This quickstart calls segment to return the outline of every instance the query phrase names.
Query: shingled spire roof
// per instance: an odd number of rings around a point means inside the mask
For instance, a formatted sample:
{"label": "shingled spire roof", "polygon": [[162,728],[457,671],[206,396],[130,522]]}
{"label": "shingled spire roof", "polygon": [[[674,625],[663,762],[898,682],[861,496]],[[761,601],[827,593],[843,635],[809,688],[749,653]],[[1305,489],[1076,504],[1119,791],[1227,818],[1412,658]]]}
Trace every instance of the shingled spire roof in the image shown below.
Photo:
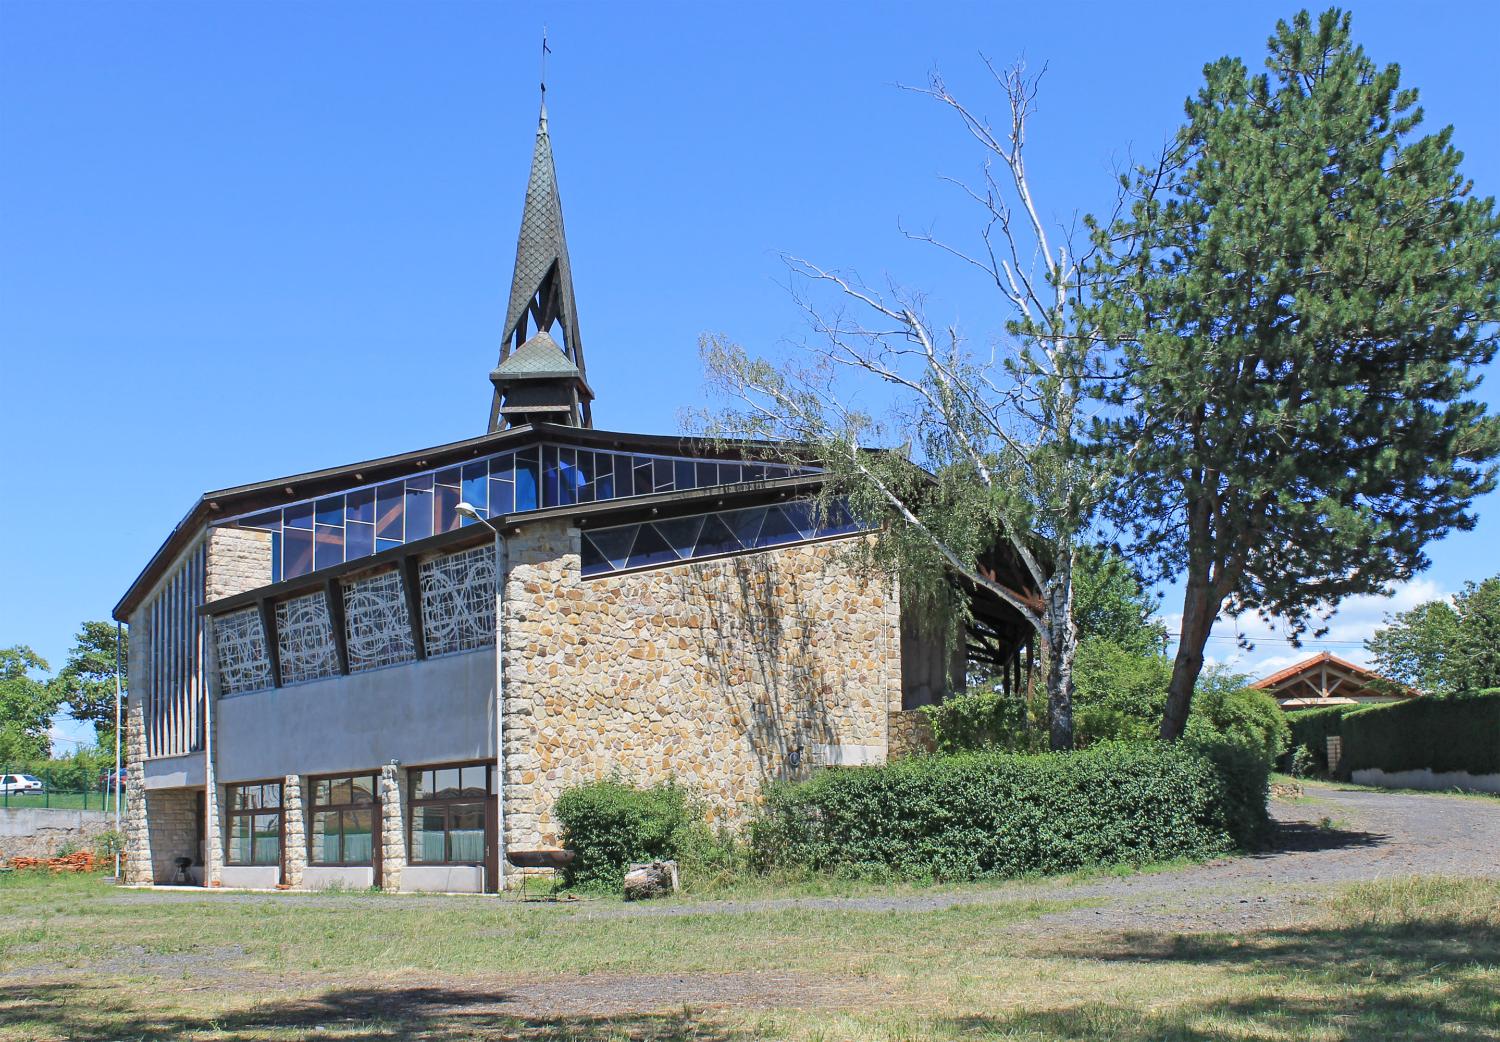
{"label": "shingled spire roof", "polygon": [[[538,334],[552,333],[563,356],[578,370],[576,378],[557,388],[572,424],[592,428],[591,397],[585,377],[581,340],[544,99],[542,104],[519,235],[500,362],[490,377],[495,386],[489,424],[490,432],[500,429],[506,422],[523,422],[518,408],[504,408],[513,373],[506,366],[507,359]],[[532,385],[529,396],[541,390]]]}

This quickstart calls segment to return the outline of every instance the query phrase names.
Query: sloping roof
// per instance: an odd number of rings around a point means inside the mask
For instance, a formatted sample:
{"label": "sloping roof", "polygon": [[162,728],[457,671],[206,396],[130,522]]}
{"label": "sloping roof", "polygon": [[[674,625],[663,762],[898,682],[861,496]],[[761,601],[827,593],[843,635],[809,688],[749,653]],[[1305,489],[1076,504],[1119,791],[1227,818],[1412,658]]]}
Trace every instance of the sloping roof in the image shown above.
{"label": "sloping roof", "polygon": [[536,334],[497,366],[492,376],[519,378],[560,378],[577,377],[581,374],[578,368],[544,330]]}
{"label": "sloping roof", "polygon": [[1407,688],[1388,678],[1325,651],[1303,660],[1252,683],[1251,688],[1266,691],[1282,701],[1310,701],[1323,704],[1352,701],[1361,697],[1414,697],[1419,693]]}

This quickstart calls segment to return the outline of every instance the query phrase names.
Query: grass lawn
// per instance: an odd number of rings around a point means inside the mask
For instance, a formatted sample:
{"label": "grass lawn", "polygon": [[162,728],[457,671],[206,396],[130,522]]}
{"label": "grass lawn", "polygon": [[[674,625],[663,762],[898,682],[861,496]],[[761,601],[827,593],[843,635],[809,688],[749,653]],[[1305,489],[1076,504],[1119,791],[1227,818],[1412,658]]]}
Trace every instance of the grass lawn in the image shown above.
{"label": "grass lawn", "polygon": [[[0,808],[43,808],[105,810],[112,812],[116,804],[112,794],[73,792],[49,792],[45,793],[17,793],[0,795]],[[122,800],[121,805],[122,811],[125,805]]]}
{"label": "grass lawn", "polygon": [[674,914],[630,915],[614,900],[555,905],[477,899],[367,895],[174,895],[116,890],[95,877],[0,876],[0,1040],[212,1039],[239,1042],[254,1040],[657,1040],[663,1042],[974,1040],[1320,1040],[1500,1040],[1500,881],[1398,880],[1341,890],[1299,927],[1224,935],[1059,933],[1044,916],[1082,901],[1025,901],[920,912],[784,909],[743,914],[693,913],[689,906],[652,906]]}

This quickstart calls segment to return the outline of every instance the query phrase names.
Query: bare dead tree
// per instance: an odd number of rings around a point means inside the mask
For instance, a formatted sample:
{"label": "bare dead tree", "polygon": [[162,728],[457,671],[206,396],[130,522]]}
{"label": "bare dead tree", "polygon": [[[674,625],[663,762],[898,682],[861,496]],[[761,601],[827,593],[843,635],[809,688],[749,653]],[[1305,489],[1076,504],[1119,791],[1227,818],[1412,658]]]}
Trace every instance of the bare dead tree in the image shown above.
{"label": "bare dead tree", "polygon": [[[704,415],[706,431],[781,440],[812,448],[832,474],[829,488],[848,498],[857,516],[881,521],[870,552],[907,582],[951,589],[953,580],[988,591],[1018,612],[1035,632],[1046,663],[1050,741],[1054,749],[1072,748],[1073,663],[1076,650],[1072,578],[1077,549],[1110,482],[1085,442],[1097,400],[1090,387],[1103,378],[1098,358],[1103,349],[1091,303],[1097,223],[1085,217],[1081,229],[1049,229],[1025,164],[1025,144],[1039,79],[1019,65],[991,72],[1006,99],[1009,119],[997,129],[953,96],[937,75],[917,91],[948,107],[985,153],[981,184],[958,184],[985,216],[976,249],[964,249],[925,233],[908,235],[955,256],[981,273],[999,292],[1005,318],[992,347],[975,352],[954,326],[938,327],[926,318],[923,297],[891,285],[877,292],[855,277],[788,257],[814,337],[800,358],[775,365],[718,336],[705,338],[702,351],[709,378],[733,403],[723,413]],[[985,562],[1002,536],[1020,562],[1031,590],[1015,588]],[[882,421],[861,407],[862,383],[883,387],[890,404]],[[835,307],[817,306],[818,288],[831,290]]]}

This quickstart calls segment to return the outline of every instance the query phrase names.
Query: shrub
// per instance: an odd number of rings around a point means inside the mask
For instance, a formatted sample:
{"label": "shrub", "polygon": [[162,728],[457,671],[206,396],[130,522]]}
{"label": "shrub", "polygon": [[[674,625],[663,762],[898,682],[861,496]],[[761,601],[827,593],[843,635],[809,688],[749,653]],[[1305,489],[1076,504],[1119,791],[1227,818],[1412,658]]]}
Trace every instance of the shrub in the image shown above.
{"label": "shrub", "polygon": [[1297,711],[1286,714],[1291,744],[1296,747],[1308,749],[1315,763],[1310,773],[1326,773],[1328,769],[1326,738],[1341,734],[1341,722],[1346,712],[1361,707],[1353,705],[1339,705]]}
{"label": "shrub", "polygon": [[948,696],[941,704],[924,707],[923,711],[929,720],[938,751],[946,754],[989,748],[1013,751],[1032,751],[1045,746],[1047,739],[1046,726],[1035,726],[1029,719],[1024,698],[996,692],[978,692]]}
{"label": "shrub", "polygon": [[1243,745],[1258,752],[1268,766],[1274,764],[1290,744],[1290,732],[1284,713],[1273,698],[1264,692],[1243,686],[1243,678],[1229,674],[1208,675],[1194,694],[1187,734],[1204,742],[1220,738]]}
{"label": "shrub", "polygon": [[1342,717],[1343,751],[1342,768],[1351,771],[1370,767],[1392,772],[1427,768],[1435,772],[1467,771],[1472,774],[1500,773],[1500,693],[1455,696],[1447,699],[1421,698],[1404,702],[1364,708]]}
{"label": "shrub", "polygon": [[1149,739],[1158,735],[1172,670],[1171,662],[1162,655],[1139,652],[1107,640],[1088,639],[1080,642],[1074,669],[1075,688],[1074,705],[1077,743],[1080,747],[1111,739]]}
{"label": "shrub", "polygon": [[566,884],[584,889],[609,890],[620,887],[627,864],[653,860],[702,858],[710,855],[713,841],[700,810],[684,789],[669,783],[644,790],[618,780],[603,780],[564,790],[554,808],[562,827],[563,844],[576,855],[566,874]]}
{"label": "shrub", "polygon": [[1104,743],[1076,753],[1029,755],[983,752],[902,760],[880,766],[821,772],[805,783],[772,786],[749,834],[757,868],[803,868],[922,878],[963,879],[1067,871],[1084,867],[1212,855],[1256,842],[1266,829],[1267,766],[1244,748],[1222,742],[1213,745]]}

